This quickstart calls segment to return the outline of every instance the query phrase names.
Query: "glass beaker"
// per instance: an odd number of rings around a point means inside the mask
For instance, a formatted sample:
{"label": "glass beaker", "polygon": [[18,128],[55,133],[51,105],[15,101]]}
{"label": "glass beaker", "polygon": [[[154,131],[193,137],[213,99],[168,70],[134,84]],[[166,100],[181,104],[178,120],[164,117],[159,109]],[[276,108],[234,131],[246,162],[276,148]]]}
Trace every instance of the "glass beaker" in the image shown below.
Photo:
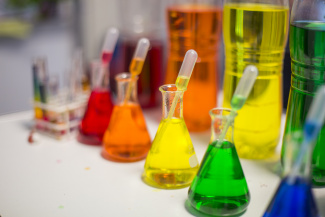
{"label": "glass beaker", "polygon": [[[212,120],[211,129],[211,140],[201,164],[200,168],[189,189],[188,196],[188,200],[195,209],[206,214],[213,215],[224,216],[236,215],[245,212],[250,200],[250,196],[247,184],[234,143],[233,136],[234,132],[233,128],[234,124],[234,118],[229,116],[231,111],[230,109],[215,108],[210,111],[210,115]],[[231,122],[221,146],[217,145],[221,133],[224,129],[227,122],[231,117]]]}
{"label": "glass beaker", "polygon": [[[145,164],[142,178],[145,183],[154,187],[168,189],[172,189],[183,188],[190,185],[197,172],[199,165],[190,136],[183,118],[183,95],[184,91],[178,91],[176,85],[164,85],[159,88],[162,94],[163,100],[162,110],[163,116],[159,126],[151,148],[148,154]],[[168,114],[171,108],[175,95],[180,92],[182,93],[177,103],[175,111],[172,118],[168,120]]]}
{"label": "glass beaker", "polygon": [[303,140],[303,135],[302,131],[295,131],[285,137],[285,142],[287,145],[285,168],[285,176],[282,180],[263,217],[288,217],[286,216],[295,217],[305,216],[312,217],[320,217],[311,188],[310,166],[311,162],[312,153],[314,145],[310,145],[307,152],[304,155],[304,160],[299,168],[299,172],[297,176],[292,176],[292,171],[293,165],[297,157],[300,150],[301,144]]}
{"label": "glass beaker", "polygon": [[[291,67],[292,71],[290,92],[287,110],[286,123],[284,136],[296,130],[302,129],[308,111],[317,89],[325,83],[325,19],[324,15],[325,7],[325,0],[299,0],[301,1],[294,1],[291,15],[290,26],[290,50],[292,62]],[[312,179],[314,185],[325,186],[325,125],[317,137],[316,145],[313,152],[312,163]],[[284,141],[282,147],[282,161],[285,154],[287,144]]]}
{"label": "glass beaker", "polygon": [[282,108],[282,73],[284,53],[287,40],[288,29],[289,9],[288,0],[225,0],[224,6],[223,23],[223,31],[225,46],[224,100],[223,106],[229,108],[232,96],[246,66],[249,65],[255,65],[258,69],[259,73],[252,90],[244,106],[240,111],[234,127],[235,133],[235,142],[238,153],[240,157],[255,159],[261,159],[268,158],[274,155],[274,152],[279,140]]}
{"label": "glass beaker", "polygon": [[[110,122],[103,139],[103,143],[102,156],[109,160],[121,162],[131,162],[140,160],[145,158],[151,146],[151,140],[146,125],[145,119],[143,115],[142,110],[138,102],[137,95],[137,81],[138,77],[131,79],[130,73],[121,73],[116,76],[117,88],[117,102],[114,107]],[[124,101],[129,84],[131,87],[131,94],[129,99],[125,104]]]}
{"label": "glass beaker", "polygon": [[[133,57],[137,43],[139,39],[145,37],[150,40],[150,47],[141,73],[138,80],[138,99],[142,108],[150,108],[158,106],[160,99],[159,86],[162,85],[163,73],[163,65],[165,45],[165,40],[162,36],[164,36],[162,24],[163,24],[162,5],[162,0],[118,0],[119,5],[121,29],[121,35],[117,49],[121,50],[116,58],[118,63],[122,65],[122,66],[113,66],[117,69],[119,67],[124,71],[129,71],[129,66]],[[115,70],[117,73],[121,71]]]}
{"label": "glass beaker", "polygon": [[104,133],[110,121],[111,114],[113,109],[113,105],[109,85],[109,73],[107,64],[102,64],[99,60],[91,62],[91,70],[92,80],[91,78],[92,86],[92,90],[89,98],[87,107],[83,118],[80,124],[79,129],[79,133],[77,137],[78,141],[85,144],[96,145],[101,145]]}
{"label": "glass beaker", "polygon": [[166,71],[165,83],[174,83],[178,75],[184,57],[187,50],[192,49],[196,50],[198,54],[198,58],[192,74],[188,89],[184,96],[184,118],[189,131],[203,131],[208,129],[210,125],[210,118],[208,114],[209,110],[216,106],[218,89],[217,85],[219,57],[218,52],[220,42],[222,19],[222,0],[203,0],[199,1],[185,0],[174,0],[167,9],[167,18],[169,45],[167,70]]}

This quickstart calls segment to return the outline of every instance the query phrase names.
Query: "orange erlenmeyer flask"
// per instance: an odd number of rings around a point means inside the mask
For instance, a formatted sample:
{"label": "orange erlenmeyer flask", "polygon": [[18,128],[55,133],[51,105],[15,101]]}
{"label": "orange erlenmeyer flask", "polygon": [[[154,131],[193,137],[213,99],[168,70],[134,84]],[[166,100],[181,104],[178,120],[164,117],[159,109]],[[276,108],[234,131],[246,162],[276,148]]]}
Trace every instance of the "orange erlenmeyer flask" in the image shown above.
{"label": "orange erlenmeyer flask", "polygon": [[[109,160],[124,162],[128,162],[137,161],[145,158],[151,146],[151,142],[149,134],[146,127],[146,123],[140,106],[137,97],[137,88],[136,84],[138,77],[131,79],[131,75],[128,73],[120,73],[115,78],[117,82],[117,92],[118,96],[116,105],[114,107],[110,122],[103,139],[103,149],[102,153],[103,157]],[[130,84],[131,86],[131,94],[128,101],[124,103],[125,96]]]}

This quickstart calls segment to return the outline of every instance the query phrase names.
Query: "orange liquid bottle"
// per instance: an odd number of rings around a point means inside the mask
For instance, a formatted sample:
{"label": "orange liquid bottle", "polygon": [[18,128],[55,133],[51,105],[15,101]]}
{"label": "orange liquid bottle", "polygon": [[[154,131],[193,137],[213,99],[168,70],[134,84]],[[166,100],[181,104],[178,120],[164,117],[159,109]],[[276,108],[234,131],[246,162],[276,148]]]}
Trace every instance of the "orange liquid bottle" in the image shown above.
{"label": "orange liquid bottle", "polygon": [[189,131],[203,131],[209,129],[211,121],[209,115],[209,110],[216,106],[218,89],[217,84],[218,50],[221,32],[222,8],[215,5],[205,5],[190,4],[186,5],[178,5],[170,6],[167,10],[167,16],[169,32],[169,55],[165,83],[174,83],[176,79],[185,54],[187,50],[192,49],[196,50],[198,54],[198,59],[193,72],[187,91],[184,96],[184,118]]}
{"label": "orange liquid bottle", "polygon": [[[103,145],[102,156],[109,160],[121,162],[131,162],[140,160],[145,158],[151,146],[151,140],[147,129],[145,120],[140,106],[137,99],[137,88],[136,83],[138,78],[137,76],[131,79],[131,75],[128,73],[123,73],[116,76],[117,85],[118,101],[114,107],[109,125],[103,137]],[[131,94],[127,102],[124,102],[126,93],[130,85],[131,89]]]}

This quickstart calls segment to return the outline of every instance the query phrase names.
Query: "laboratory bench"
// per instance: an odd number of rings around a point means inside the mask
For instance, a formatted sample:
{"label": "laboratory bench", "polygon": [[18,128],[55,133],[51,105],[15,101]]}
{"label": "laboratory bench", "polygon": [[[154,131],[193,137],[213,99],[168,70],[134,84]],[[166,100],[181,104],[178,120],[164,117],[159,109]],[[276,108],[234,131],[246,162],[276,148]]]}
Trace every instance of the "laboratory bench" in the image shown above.
{"label": "laboratory bench", "polygon": [[[98,217],[105,217],[109,216],[116,217],[132,216],[139,217],[180,217],[193,216],[193,210],[185,208],[188,188],[176,190],[164,190],[151,187],[145,184],[141,179],[145,160],[132,163],[118,163],[105,160],[101,155],[101,147],[81,144],[73,138],[60,141],[41,135],[38,136],[37,142],[30,144],[27,140],[32,124],[33,111],[28,111],[0,116],[0,134],[1,138],[0,149],[0,216],[5,217],[87,217],[91,216]],[[258,217],[262,216],[280,181],[280,175],[279,154],[272,159],[266,160],[252,160],[240,159],[250,191],[251,200],[247,210],[242,217]],[[190,133],[197,156],[200,162],[205,152],[210,138],[210,131],[202,133]],[[151,138],[154,138],[160,119],[160,109],[145,110],[144,113]],[[325,188],[313,188],[321,215],[325,217]]]}

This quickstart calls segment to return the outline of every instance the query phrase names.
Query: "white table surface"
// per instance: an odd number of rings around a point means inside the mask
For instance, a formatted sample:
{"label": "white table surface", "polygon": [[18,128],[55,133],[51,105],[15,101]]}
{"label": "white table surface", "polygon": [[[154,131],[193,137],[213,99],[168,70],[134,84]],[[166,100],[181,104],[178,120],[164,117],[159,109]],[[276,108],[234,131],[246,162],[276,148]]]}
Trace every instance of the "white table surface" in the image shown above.
{"label": "white table surface", "polygon": [[[92,217],[110,216],[114,217],[127,216],[173,217],[177,216],[184,217],[193,215],[186,210],[184,205],[187,198],[188,188],[177,190],[162,190],[153,188],[143,183],[140,177],[143,170],[144,160],[134,163],[118,163],[107,161],[100,156],[101,147],[83,145],[74,140],[64,141],[58,141],[44,136],[40,136],[38,144],[28,144],[27,139],[33,113],[30,111],[0,116],[0,217],[50,217],[54,216],[71,217]],[[258,161],[240,159],[247,180],[251,196],[250,206],[243,217],[255,217],[262,216],[279,183],[280,179],[277,173],[279,166],[278,160]],[[210,132],[191,134],[192,139],[198,159],[202,159],[209,141]],[[151,139],[155,135],[159,122],[160,110],[144,111]],[[325,188],[319,188],[314,190],[320,212],[325,216]]]}

